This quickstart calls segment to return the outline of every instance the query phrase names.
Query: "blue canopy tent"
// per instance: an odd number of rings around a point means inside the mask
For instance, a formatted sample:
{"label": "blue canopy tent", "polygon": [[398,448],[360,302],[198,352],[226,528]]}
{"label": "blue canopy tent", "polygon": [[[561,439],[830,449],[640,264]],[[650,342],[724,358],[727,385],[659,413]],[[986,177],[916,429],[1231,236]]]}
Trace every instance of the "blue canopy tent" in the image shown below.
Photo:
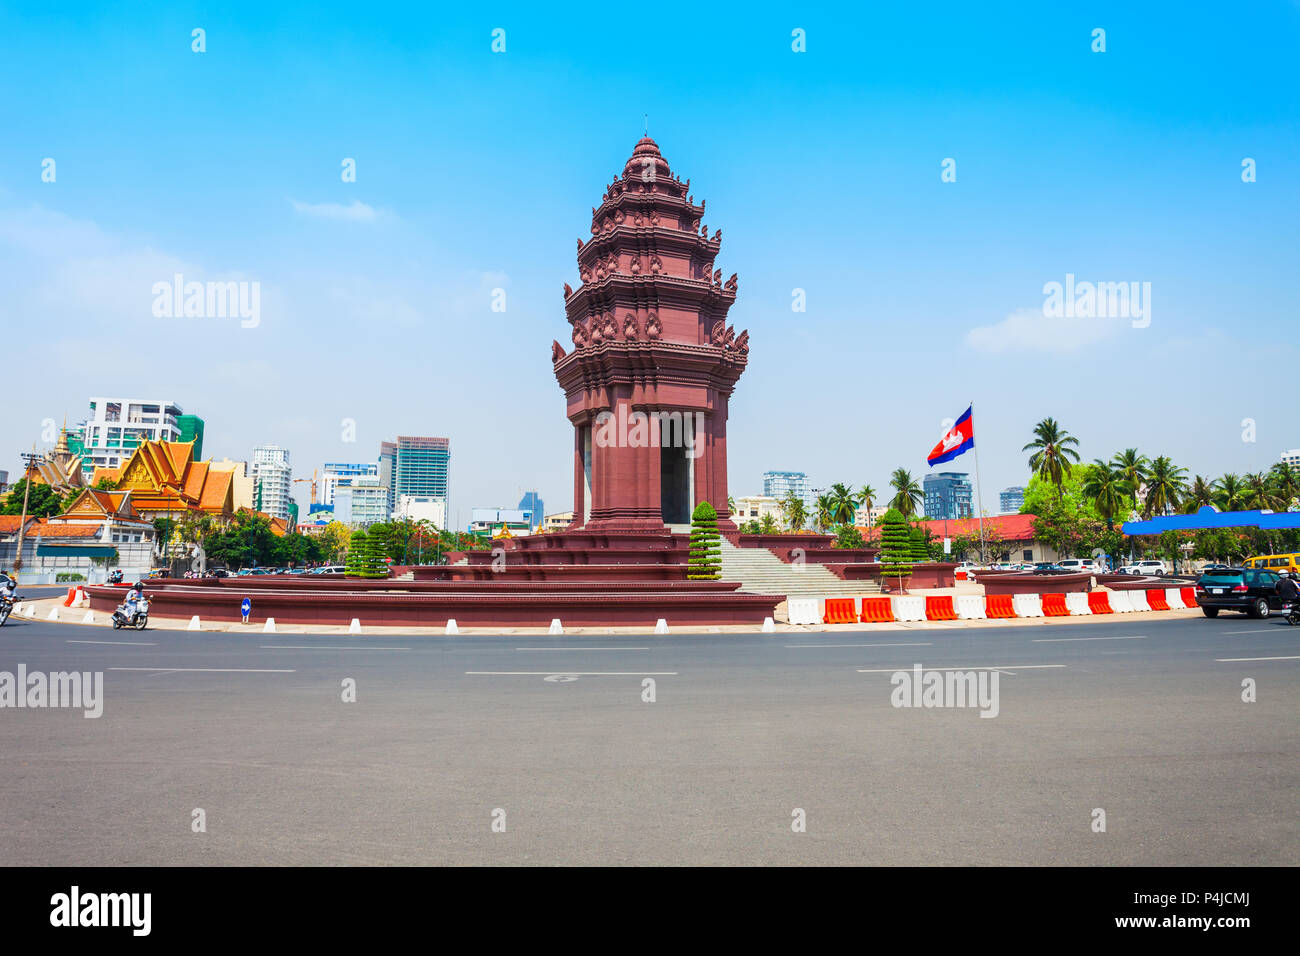
{"label": "blue canopy tent", "polygon": [[1300,529],[1300,512],[1276,512],[1265,510],[1220,512],[1212,506],[1206,505],[1193,514],[1162,516],[1143,521],[1123,522],[1122,532],[1127,535],[1157,535],[1167,531],[1182,531],[1242,527],[1255,527],[1265,530]]}

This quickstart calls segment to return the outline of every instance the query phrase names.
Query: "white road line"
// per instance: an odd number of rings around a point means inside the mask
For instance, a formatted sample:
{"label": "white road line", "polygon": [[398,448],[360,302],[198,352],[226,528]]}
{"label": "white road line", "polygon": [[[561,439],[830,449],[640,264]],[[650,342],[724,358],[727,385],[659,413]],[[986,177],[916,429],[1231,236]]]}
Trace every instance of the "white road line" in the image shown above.
{"label": "white road line", "polygon": [[1091,637],[1069,638],[1047,639],[1032,639],[1032,642],[1039,643],[1058,642],[1091,641],[1126,640],[1137,639],[1147,639],[1147,636],[1116,636],[1114,637]]}
{"label": "white road line", "polygon": [[1289,660],[1300,660],[1300,655],[1295,656],[1257,657],[1221,659],[1214,659],[1218,662],[1237,662],[1260,661]]}
{"label": "white road line", "polygon": [[926,646],[933,646],[933,642],[909,642],[905,643],[872,643],[850,644],[817,644],[783,645],[787,648],[848,648]]}
{"label": "white road line", "polygon": [[624,672],[587,672],[564,670],[542,671],[488,672],[469,671],[465,675],[492,676],[544,676],[555,675],[594,676],[678,676],[678,672],[656,672],[646,671]]}
{"label": "white road line", "polygon": [[227,673],[231,672],[240,673],[293,673],[297,671],[290,669],[261,669],[239,668],[192,668],[170,667],[110,667],[109,670],[118,671],[171,672],[216,672]]}
{"label": "white road line", "polygon": [[287,649],[330,650],[410,650],[410,647],[359,646],[305,645],[260,645],[259,649]]}
{"label": "white road line", "polygon": [[650,649],[649,647],[582,647],[578,646],[572,647],[518,647],[514,649],[518,651],[628,651],[646,651]]}
{"label": "white road line", "polygon": [[[923,670],[930,671],[1001,670],[1040,669],[1063,668],[1067,665],[1059,664],[1037,665],[979,665],[957,666],[934,666],[922,664]],[[916,665],[908,665],[902,667],[871,669],[858,669],[858,673],[893,673],[900,670],[907,671]]]}
{"label": "white road line", "polygon": [[129,642],[107,641],[79,640],[67,640],[66,643],[75,644],[92,644],[142,646],[157,646],[157,642]]}
{"label": "white road line", "polygon": [[1217,633],[1234,635],[1247,634],[1260,634],[1275,633],[1277,629],[1276,625],[1272,626],[1267,626],[1259,627],[1247,630],[1237,630]]}

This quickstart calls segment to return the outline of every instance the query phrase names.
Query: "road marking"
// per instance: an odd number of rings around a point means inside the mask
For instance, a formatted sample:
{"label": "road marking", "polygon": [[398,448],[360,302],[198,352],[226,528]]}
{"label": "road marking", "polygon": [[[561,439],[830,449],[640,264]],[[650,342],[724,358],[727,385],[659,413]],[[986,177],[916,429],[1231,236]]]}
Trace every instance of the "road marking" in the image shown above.
{"label": "road marking", "polygon": [[298,649],[321,650],[329,649],[334,650],[410,650],[410,647],[361,646],[343,645],[338,646],[324,645],[260,645],[259,649]]}
{"label": "road marking", "polygon": [[1147,636],[1116,636],[1114,637],[1091,637],[1069,638],[1047,639],[1032,639],[1032,642],[1038,643],[1053,642],[1090,641],[1124,640],[1139,639],[1147,639]]}
{"label": "road marking", "polygon": [[1300,660],[1300,655],[1294,656],[1257,657],[1222,659],[1214,659],[1218,662],[1237,662],[1260,661],[1289,660]]}
{"label": "road marking", "polygon": [[785,645],[786,648],[851,648],[874,647],[893,647],[916,646],[933,646],[933,642],[910,642],[906,643],[882,643],[842,644],[819,644]]}
{"label": "road marking", "polygon": [[157,642],[129,642],[107,641],[79,640],[67,640],[66,643],[75,644],[92,644],[142,646],[157,646]]}
{"label": "road marking", "polygon": [[261,669],[239,668],[192,668],[170,667],[110,667],[109,670],[120,671],[169,672],[217,672],[226,673],[230,672],[249,673],[293,673],[297,671],[290,669]]}
{"label": "road marking", "polygon": [[1229,634],[1233,635],[1248,634],[1276,633],[1276,625],[1271,626],[1259,627],[1247,630],[1239,630],[1223,632],[1218,632],[1221,634]]}
{"label": "road marking", "polygon": [[583,672],[563,670],[551,670],[547,671],[488,672],[469,671],[465,675],[490,676],[547,676],[562,675],[585,676],[678,676],[678,672],[654,672],[646,671],[624,672]]}
{"label": "road marking", "polygon": [[560,647],[538,646],[536,647],[518,647],[514,649],[517,651],[645,651],[651,649],[648,647],[583,647],[579,646],[571,647]]}
{"label": "road marking", "polygon": [[[938,671],[992,670],[1005,671],[1024,669],[1045,669],[1064,668],[1068,665],[1059,664],[1037,665],[979,665],[957,666],[934,666],[922,664],[923,670]],[[901,670],[905,671],[916,665],[910,665],[901,667],[873,669],[858,669],[858,673],[893,673]]]}

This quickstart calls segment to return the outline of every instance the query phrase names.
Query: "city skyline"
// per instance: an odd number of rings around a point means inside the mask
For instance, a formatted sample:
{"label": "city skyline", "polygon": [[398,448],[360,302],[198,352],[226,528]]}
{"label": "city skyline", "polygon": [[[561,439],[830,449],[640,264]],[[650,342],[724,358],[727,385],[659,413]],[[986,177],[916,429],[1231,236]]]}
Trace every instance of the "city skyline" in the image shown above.
{"label": "city skyline", "polygon": [[[1176,13],[1106,9],[1107,52],[1090,51],[1092,23],[1065,11],[1044,11],[1031,25],[998,6],[934,19],[900,9],[829,16],[800,10],[808,52],[791,52],[789,15],[767,10],[698,31],[717,61],[712,94],[731,114],[725,125],[699,106],[697,83],[673,79],[595,115],[582,105],[590,88],[636,88],[634,64],[590,62],[584,55],[604,27],[525,11],[509,16],[507,53],[492,54],[489,27],[472,14],[449,13],[436,34],[394,29],[368,10],[350,12],[346,28],[327,17],[206,18],[207,52],[190,51],[194,14],[148,5],[124,15],[136,30],[94,13],[67,24],[53,11],[0,12],[0,47],[14,77],[41,77],[39,95],[12,97],[0,160],[0,279],[12,293],[0,306],[5,326],[46,332],[49,359],[14,368],[5,469],[18,472],[17,451],[41,443],[42,422],[77,416],[85,394],[168,394],[204,415],[208,456],[244,458],[257,443],[278,442],[303,462],[350,461],[388,435],[438,433],[457,443],[453,501],[513,501],[527,488],[559,506],[573,496],[560,393],[544,364],[550,341],[563,327],[562,283],[577,283],[572,252],[594,184],[618,170],[645,126],[728,232],[718,265],[742,278],[734,319],[755,334],[749,373],[734,399],[729,444],[732,495],[756,494],[776,435],[819,488],[839,480],[883,486],[896,466],[918,474],[947,417],[971,399],[987,488],[1026,483],[1024,441],[1048,414],[1079,438],[1085,461],[1134,446],[1204,474],[1263,470],[1300,439],[1288,413],[1250,389],[1259,339],[1282,364],[1292,359],[1290,268],[1298,200],[1296,108],[1283,64],[1300,15],[1294,4],[1263,9],[1246,24],[1193,4]],[[152,288],[175,277],[260,282],[260,322],[156,317]],[[1151,283],[1150,322],[1046,319],[1044,286],[1068,280]],[[231,147],[211,156],[156,132],[156,117],[197,112]],[[855,368],[869,369],[874,395],[907,394],[916,368],[937,369],[936,354],[947,357],[943,383],[890,410],[863,400]],[[1131,414],[1147,380],[1173,383],[1157,400],[1197,418],[1196,429]],[[673,65],[695,72],[671,25],[646,24]],[[151,364],[151,388],[130,385],[143,352],[193,358]],[[844,412],[856,412],[870,442],[842,442]],[[88,351],[79,344],[107,327],[118,333]],[[1234,76],[1251,77],[1249,98],[1231,92]],[[1242,182],[1243,158],[1258,163],[1258,181]],[[275,90],[291,91],[276,110],[260,109]],[[503,446],[526,473],[499,469]],[[43,159],[57,161],[56,181],[41,181]],[[792,290],[806,293],[806,312],[792,312]],[[956,182],[940,180],[947,158],[956,159]],[[345,160],[355,161],[356,182],[340,178]],[[267,50],[311,50],[290,61]],[[873,68],[855,68],[869,43]],[[51,394],[48,380],[79,383]],[[484,359],[496,385],[482,387]],[[1191,383],[1217,381],[1213,396]]]}

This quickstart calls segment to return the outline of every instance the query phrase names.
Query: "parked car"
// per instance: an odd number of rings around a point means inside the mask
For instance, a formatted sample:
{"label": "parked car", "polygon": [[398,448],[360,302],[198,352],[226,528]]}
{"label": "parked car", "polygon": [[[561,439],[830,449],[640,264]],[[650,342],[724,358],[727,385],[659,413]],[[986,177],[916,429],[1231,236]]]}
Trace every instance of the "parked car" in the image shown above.
{"label": "parked car", "polygon": [[1119,569],[1118,573],[1145,576],[1166,576],[1169,572],[1167,565],[1163,560],[1151,560],[1147,559],[1134,562]]}
{"label": "parked car", "polygon": [[1285,605],[1276,590],[1281,577],[1273,571],[1240,568],[1230,568],[1203,573],[1198,579],[1195,588],[1197,602],[1207,617],[1216,617],[1221,609],[1240,611],[1254,618],[1266,618],[1272,610],[1279,610]]}
{"label": "parked car", "polygon": [[311,573],[315,574],[332,575],[343,575],[346,569],[345,565],[331,565],[314,569]]}
{"label": "parked car", "polygon": [[1037,562],[1033,567],[1033,574],[1057,574],[1064,573],[1064,568],[1060,565],[1054,562]]}
{"label": "parked car", "polygon": [[1076,559],[1063,559],[1057,563],[1060,568],[1067,572],[1074,573],[1088,572],[1091,573],[1099,573],[1100,569],[1096,560],[1092,558],[1080,558]]}

